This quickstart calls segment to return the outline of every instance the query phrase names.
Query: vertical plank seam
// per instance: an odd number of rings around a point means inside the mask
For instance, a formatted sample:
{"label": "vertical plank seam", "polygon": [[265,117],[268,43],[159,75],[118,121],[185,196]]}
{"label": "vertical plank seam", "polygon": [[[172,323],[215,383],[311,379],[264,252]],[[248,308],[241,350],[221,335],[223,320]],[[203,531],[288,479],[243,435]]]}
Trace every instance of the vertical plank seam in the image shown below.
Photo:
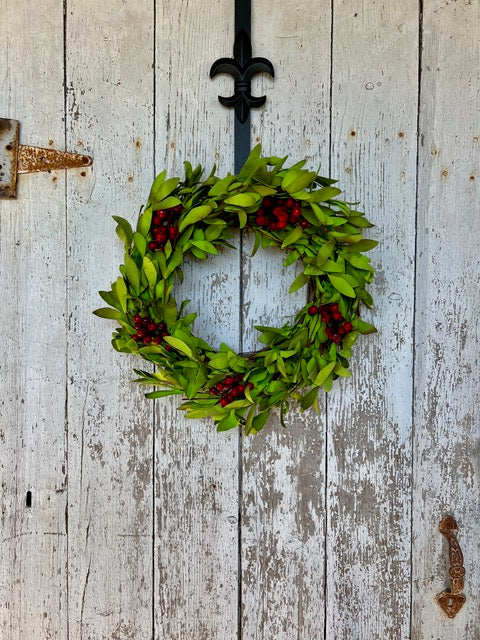
{"label": "vertical plank seam", "polygon": [[[65,256],[65,367],[65,406],[64,411],[65,465],[66,505],[65,503],[66,565],[66,607],[65,611],[66,619],[66,640],[70,640],[69,615],[70,611],[69,592],[70,583],[69,579],[70,575],[70,546],[68,520],[69,496],[69,429],[68,412],[69,390],[68,386],[69,374],[69,329],[70,325],[69,308],[68,265],[68,179],[66,170],[64,176],[65,246],[64,252]],[[67,149],[67,0],[63,0],[63,75],[64,129],[64,149]]]}
{"label": "vertical plank seam", "polygon": [[415,224],[414,247],[413,286],[413,316],[412,337],[411,412],[411,474],[410,497],[410,614],[409,626],[411,638],[413,631],[413,583],[414,561],[414,510],[415,460],[415,419],[416,415],[415,406],[416,370],[416,343],[417,305],[418,251],[419,192],[420,150],[421,143],[420,120],[421,104],[423,49],[423,14],[424,4],[423,0],[419,0],[418,29],[418,55],[417,78],[417,115],[416,130],[417,128],[415,191]]}
{"label": "vertical plank seam", "polygon": [[[325,509],[324,546],[324,574],[323,578],[324,582],[323,586],[324,600],[324,640],[327,640],[327,604],[328,582],[328,560],[327,556],[328,548],[328,527],[329,523],[328,502],[328,444],[329,426],[328,411],[329,405],[328,398],[328,394],[324,393],[325,403],[325,429],[324,450],[325,454],[324,471],[324,501]],[[332,152],[333,136],[332,132],[333,122],[333,58],[334,18],[334,0],[331,0],[330,7],[330,58],[329,81],[329,111],[328,134],[329,138],[328,171],[328,175],[331,175],[332,165]]]}
{"label": "vertical plank seam", "polygon": [[[157,402],[154,400],[152,410],[152,426],[151,430],[152,438],[152,452],[151,475],[152,496],[151,551],[152,555],[151,562],[151,628],[152,640],[155,640],[155,604],[156,600],[155,579],[155,563],[156,555],[155,551],[156,529],[156,427],[157,411],[156,413]],[[156,65],[157,61],[156,50],[157,20],[157,9],[156,0],[153,0],[153,41],[152,46],[153,52],[153,83],[152,114],[153,118],[152,129],[153,140],[152,149],[152,153],[153,179],[156,175],[156,109],[157,105],[156,96],[157,83],[156,72]]]}

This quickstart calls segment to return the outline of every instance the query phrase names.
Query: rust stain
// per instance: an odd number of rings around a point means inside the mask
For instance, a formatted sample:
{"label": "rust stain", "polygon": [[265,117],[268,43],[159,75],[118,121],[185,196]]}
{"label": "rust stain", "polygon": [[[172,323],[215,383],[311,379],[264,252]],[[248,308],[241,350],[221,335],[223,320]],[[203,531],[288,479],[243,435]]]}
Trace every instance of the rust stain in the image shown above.
{"label": "rust stain", "polygon": [[92,158],[86,155],[66,152],[50,149],[45,149],[37,147],[32,147],[19,144],[17,173],[25,173],[82,167],[91,166],[92,162]]}

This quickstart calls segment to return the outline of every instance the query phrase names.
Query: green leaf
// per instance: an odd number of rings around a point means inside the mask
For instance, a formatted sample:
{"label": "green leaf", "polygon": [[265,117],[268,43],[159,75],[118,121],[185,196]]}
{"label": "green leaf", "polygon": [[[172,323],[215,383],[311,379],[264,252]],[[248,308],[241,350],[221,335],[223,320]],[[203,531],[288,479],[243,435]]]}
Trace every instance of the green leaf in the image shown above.
{"label": "green leaf", "polygon": [[164,336],[164,340],[173,347],[184,354],[193,359],[194,355],[190,347],[182,340],[173,336]]}
{"label": "green leaf", "polygon": [[211,188],[207,194],[211,197],[219,196],[228,192],[228,188],[234,179],[235,176],[229,174],[216,182]]}
{"label": "green leaf", "polygon": [[155,192],[158,191],[161,185],[164,181],[167,174],[167,173],[166,169],[156,176],[152,185],[149,196],[149,203],[152,198]]}
{"label": "green leaf", "polygon": [[218,254],[218,251],[215,246],[211,243],[205,240],[190,240],[191,244],[201,250],[214,255]]}
{"label": "green leaf", "polygon": [[379,244],[378,241],[367,239],[362,239],[355,243],[343,248],[344,251],[351,252],[366,252],[371,250]]}
{"label": "green leaf", "polygon": [[307,276],[302,272],[296,277],[289,290],[289,294],[293,293],[301,288],[306,285],[309,281],[309,277]]}
{"label": "green leaf", "polygon": [[181,247],[177,245],[173,253],[168,261],[166,271],[165,269],[164,277],[166,278],[170,276],[178,266],[182,263],[183,259],[183,252]]}
{"label": "green leaf", "polygon": [[259,197],[257,194],[244,193],[240,193],[229,197],[225,200],[225,204],[237,206],[247,208],[255,206],[258,201]]}
{"label": "green leaf", "polygon": [[150,399],[162,398],[167,396],[176,395],[180,395],[184,392],[180,389],[170,389],[168,390],[161,390],[150,392],[146,394],[145,393],[145,398]]}
{"label": "green leaf", "polygon": [[356,318],[354,319],[353,319],[352,323],[357,330],[363,335],[367,334],[376,333],[377,329],[371,324],[361,320],[362,319]]}
{"label": "green leaf", "polygon": [[301,226],[296,226],[293,230],[288,233],[281,246],[282,249],[296,242],[305,235]]}
{"label": "green leaf", "polygon": [[333,371],[337,363],[335,362],[330,362],[324,367],[320,370],[313,382],[314,386],[321,386]]}
{"label": "green leaf", "polygon": [[237,213],[238,214],[239,224],[239,228],[242,229],[246,226],[247,222],[247,215],[244,210],[239,209]]}
{"label": "green leaf", "polygon": [[267,410],[257,414],[252,421],[252,432],[257,433],[262,430],[268,418],[270,412],[271,411]]}
{"label": "green leaf", "polygon": [[[118,225],[117,229],[117,233],[126,246],[130,247],[133,237],[133,233],[132,228],[129,222],[125,219],[121,217],[117,216],[111,216],[116,221]],[[121,235],[119,232],[121,229],[123,232]]]}
{"label": "green leaf", "polygon": [[175,301],[172,299],[167,302],[164,308],[164,320],[168,327],[172,326],[177,319],[178,314],[176,305]]}
{"label": "green leaf", "polygon": [[110,308],[100,308],[93,311],[96,316],[103,318],[119,320],[124,318],[124,314],[117,310]]}
{"label": "green leaf", "polygon": [[282,181],[281,187],[290,194],[295,193],[304,189],[312,183],[316,176],[316,172],[310,172],[303,170],[295,170],[289,169]]}
{"label": "green leaf", "polygon": [[321,266],[330,256],[335,247],[336,243],[335,239],[331,239],[323,245],[317,254],[316,259],[315,257],[315,262],[317,266]]}
{"label": "green leaf", "polygon": [[340,189],[333,187],[326,187],[315,192],[312,196],[312,202],[318,203],[319,202],[324,202],[330,200],[341,193]]}
{"label": "green leaf", "polygon": [[143,263],[142,268],[145,275],[147,279],[148,283],[151,288],[154,288],[157,282],[158,275],[155,266],[147,254],[143,259]]}
{"label": "green leaf", "polygon": [[112,286],[112,289],[118,300],[123,311],[126,313],[127,309],[127,288],[123,278],[119,277]]}
{"label": "green leaf", "polygon": [[136,292],[138,292],[140,288],[140,273],[138,268],[134,260],[130,256],[126,255],[124,260],[125,264],[125,273],[129,281],[133,287]]}
{"label": "green leaf", "polygon": [[329,273],[328,277],[331,283],[339,292],[348,297],[355,298],[356,296],[354,289],[351,286],[343,277],[331,275]]}
{"label": "green leaf", "polygon": [[304,396],[303,397],[300,404],[302,410],[306,410],[308,408],[313,405],[318,396],[318,387],[314,387]]}
{"label": "green leaf", "polygon": [[139,219],[137,225],[137,230],[145,239],[150,232],[151,223],[153,212],[151,207],[148,207],[142,214]]}
{"label": "green leaf", "polygon": [[238,425],[239,419],[236,414],[235,411],[231,411],[226,417],[219,421],[216,428],[217,432],[221,432],[229,430]]}
{"label": "green leaf", "polygon": [[199,221],[207,217],[212,211],[212,207],[209,205],[201,205],[192,209],[191,209],[179,224],[179,232],[182,232],[186,227]]}
{"label": "green leaf", "polygon": [[169,195],[173,192],[180,181],[180,179],[176,177],[173,177],[159,184],[156,188],[152,188],[151,197],[153,202],[158,203],[165,199]]}
{"label": "green leaf", "polygon": [[133,238],[134,244],[139,253],[142,258],[145,254],[146,253],[147,245],[146,241],[143,235],[142,235],[137,231],[133,234]]}

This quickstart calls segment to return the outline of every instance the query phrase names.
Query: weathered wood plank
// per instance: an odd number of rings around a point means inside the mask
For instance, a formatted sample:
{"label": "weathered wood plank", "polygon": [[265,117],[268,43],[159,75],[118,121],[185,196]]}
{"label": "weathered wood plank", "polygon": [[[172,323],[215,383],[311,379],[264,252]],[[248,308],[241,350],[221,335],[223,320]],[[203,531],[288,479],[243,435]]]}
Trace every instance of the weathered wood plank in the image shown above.
{"label": "weathered wood plank", "polygon": [[[325,528],[324,477],[325,463],[324,432],[325,424],[324,407],[321,401],[321,414],[317,417],[312,410],[302,415],[295,409],[288,416],[288,429],[283,431],[276,416],[272,417],[262,433],[243,441],[242,514],[242,637],[285,640],[323,637],[324,619],[324,542]],[[274,64],[276,76],[274,81],[267,77],[255,83],[254,95],[267,95],[266,107],[252,114],[254,142],[262,141],[264,152],[282,156],[288,154],[292,163],[307,157],[311,168],[318,168],[319,161],[328,173],[330,34],[330,9],[315,2],[305,1],[280,7],[276,2],[253,3],[253,54],[267,57]],[[281,325],[305,303],[306,289],[289,296],[288,290],[295,275],[295,267],[282,268],[285,252],[270,250],[260,251],[250,259],[252,244],[247,238],[243,260],[244,304],[243,317],[243,350],[258,349],[257,332],[252,328],[256,324]]]}
{"label": "weathered wood plank", "polygon": [[[66,527],[65,518],[66,448],[64,424],[66,344],[65,319],[65,242],[64,181],[62,173],[22,176],[19,181],[16,200],[0,201],[0,285],[3,300],[0,310],[0,475],[1,482],[0,609],[0,636],[6,640],[32,640],[39,637],[62,639],[66,637]],[[48,0],[40,5],[0,2],[1,28],[0,116],[21,120],[21,142],[62,148],[64,107],[63,92],[62,12],[57,11],[58,3]],[[36,43],[29,56],[24,55],[26,43]],[[50,47],[53,39],[60,43],[59,48]],[[27,491],[31,497],[31,507],[27,506]]]}
{"label": "weathered wood plank", "polygon": [[[204,640],[222,640],[236,637],[238,588],[237,558],[238,554],[237,433],[217,434],[211,422],[187,420],[176,411],[176,401],[161,400],[156,405],[155,476],[155,561],[154,568],[155,638],[196,638]],[[210,65],[219,57],[231,55],[233,24],[233,6],[229,3],[171,0],[157,5],[156,104],[156,147],[157,169],[168,168],[175,176],[183,173],[182,161],[201,163],[209,171],[215,161],[222,174],[233,169],[233,114],[219,105],[216,95],[231,95],[232,81],[226,78],[208,80]],[[238,349],[239,301],[239,256],[233,251],[227,251],[206,263],[190,262],[185,265],[183,286],[174,288],[177,300],[190,299],[189,310],[200,313],[193,330],[216,346],[223,340]]]}
{"label": "weathered wood plank", "polygon": [[380,334],[359,339],[352,360],[353,378],[340,383],[328,398],[327,577],[327,638],[366,638],[370,639],[409,638],[410,583],[411,398],[412,338],[414,279],[418,18],[418,3],[412,1],[396,5],[391,3],[337,2],[334,7],[332,91],[332,174],[340,178],[348,199],[362,202],[360,207],[377,226],[368,235],[382,242],[371,255],[377,271],[375,283],[371,290],[376,302],[373,312],[367,314],[379,328]]}
{"label": "weathered wood plank", "polygon": [[[480,560],[480,479],[479,458],[480,428],[478,409],[480,397],[478,317],[480,313],[478,243],[479,232],[479,161],[480,119],[478,108],[480,93],[480,48],[478,42],[480,5],[477,1],[452,3],[436,0],[424,2],[420,132],[416,320],[415,406],[413,532],[413,639],[430,640],[444,637],[473,640],[480,636],[480,575],[478,571]],[[435,596],[449,585],[447,543],[437,529],[440,521],[447,512],[455,516],[460,528],[459,539],[465,557],[467,602],[454,620],[448,619],[435,602]]]}
{"label": "weathered wood plank", "polygon": [[92,315],[92,309],[104,305],[97,293],[117,278],[124,253],[110,215],[122,215],[134,223],[141,203],[146,199],[153,174],[153,4],[147,0],[134,3],[88,3],[73,0],[67,4],[67,82],[68,98],[67,139],[70,147],[92,154],[94,161],[92,169],[68,174],[68,251],[67,255],[69,340],[68,387],[69,487],[69,633],[71,639],[136,639],[152,637],[152,484],[153,446],[151,426],[153,408],[143,397],[142,391],[132,384],[134,360],[113,352],[109,339],[114,326]]}

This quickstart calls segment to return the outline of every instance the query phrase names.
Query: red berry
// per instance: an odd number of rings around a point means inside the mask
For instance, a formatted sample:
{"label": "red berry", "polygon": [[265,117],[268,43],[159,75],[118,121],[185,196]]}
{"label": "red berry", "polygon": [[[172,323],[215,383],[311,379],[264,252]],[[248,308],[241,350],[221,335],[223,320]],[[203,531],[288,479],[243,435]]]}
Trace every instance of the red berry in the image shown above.
{"label": "red berry", "polygon": [[344,326],[339,326],[337,330],[339,335],[342,336],[344,336],[346,334],[346,330]]}
{"label": "red berry", "polygon": [[339,308],[339,307],[338,303],[331,303],[329,306],[330,310],[333,312],[338,312]]}
{"label": "red berry", "polygon": [[155,323],[151,322],[148,325],[148,330],[152,332],[156,330],[157,326]]}
{"label": "red berry", "polygon": [[178,235],[178,228],[174,227],[170,227],[168,233],[169,237],[171,240],[175,240]]}
{"label": "red berry", "polygon": [[229,376],[227,376],[224,381],[225,385],[227,385],[229,387],[233,384],[234,380],[233,377]]}
{"label": "red berry", "polygon": [[300,216],[302,213],[302,208],[300,204],[296,203],[293,207],[292,214],[296,216]]}
{"label": "red berry", "polygon": [[311,227],[311,225],[307,220],[303,219],[299,222],[299,223],[302,228],[307,228]]}
{"label": "red berry", "polygon": [[308,312],[311,316],[315,315],[319,312],[319,308],[317,306],[313,305],[309,307]]}
{"label": "red berry", "polygon": [[288,198],[285,202],[286,207],[288,208],[292,208],[296,205],[296,201],[292,198]]}
{"label": "red berry", "polygon": [[221,407],[225,407],[228,403],[229,405],[229,400],[226,398],[221,398],[219,402],[219,403]]}
{"label": "red berry", "polygon": [[211,387],[208,389],[208,393],[211,395],[218,395],[218,393],[215,387]]}
{"label": "red berry", "polygon": [[150,344],[152,341],[152,337],[148,335],[144,337],[143,340],[145,344]]}
{"label": "red berry", "polygon": [[157,326],[158,330],[161,331],[165,331],[167,328],[165,322],[159,322]]}
{"label": "red berry", "polygon": [[352,331],[353,329],[354,328],[352,323],[351,322],[347,322],[344,324],[344,328],[347,333]]}
{"label": "red berry", "polygon": [[285,212],[284,208],[281,206],[275,206],[273,210],[273,213],[276,217],[280,218]]}
{"label": "red berry", "polygon": [[162,338],[159,336],[155,336],[153,339],[153,343],[156,345],[160,345],[162,341]]}
{"label": "red berry", "polygon": [[279,220],[276,224],[276,228],[279,229],[283,229],[287,226],[288,222],[287,220]]}
{"label": "red berry", "polygon": [[143,338],[144,337],[146,333],[144,329],[142,328],[138,328],[137,333],[137,335],[141,338]]}
{"label": "red berry", "polygon": [[167,344],[166,343],[165,347],[164,347],[166,351],[170,351],[169,352],[173,350],[173,347],[171,345]]}
{"label": "red berry", "polygon": [[175,214],[178,214],[182,212],[183,210],[183,205],[178,205],[172,208],[172,212]]}
{"label": "red berry", "polygon": [[236,388],[239,394],[243,393],[245,390],[245,384],[241,383],[236,387]]}
{"label": "red berry", "polygon": [[225,384],[222,382],[220,382],[216,384],[216,389],[220,392],[222,392],[225,388]]}
{"label": "red berry", "polygon": [[256,219],[256,223],[260,226],[268,226],[269,222],[267,218],[263,216],[258,216]]}
{"label": "red berry", "polygon": [[268,196],[263,199],[263,206],[269,208],[273,206],[274,206],[274,201]]}
{"label": "red berry", "polygon": [[138,334],[134,334],[130,337],[136,342],[140,341],[140,336]]}
{"label": "red berry", "polygon": [[343,319],[343,317],[341,313],[337,312],[333,312],[332,315],[333,319],[338,321]]}
{"label": "red berry", "polygon": [[133,319],[135,324],[139,324],[142,323],[143,319],[141,315],[140,314],[136,314]]}
{"label": "red berry", "polygon": [[246,386],[247,386],[247,388],[251,390],[252,389],[254,388],[254,384],[252,382],[248,382]]}
{"label": "red berry", "polygon": [[158,249],[158,246],[156,242],[153,241],[148,244],[148,248],[152,251],[154,251]]}
{"label": "red berry", "polygon": [[167,212],[164,210],[157,210],[155,213],[159,220],[165,220],[167,216]]}

